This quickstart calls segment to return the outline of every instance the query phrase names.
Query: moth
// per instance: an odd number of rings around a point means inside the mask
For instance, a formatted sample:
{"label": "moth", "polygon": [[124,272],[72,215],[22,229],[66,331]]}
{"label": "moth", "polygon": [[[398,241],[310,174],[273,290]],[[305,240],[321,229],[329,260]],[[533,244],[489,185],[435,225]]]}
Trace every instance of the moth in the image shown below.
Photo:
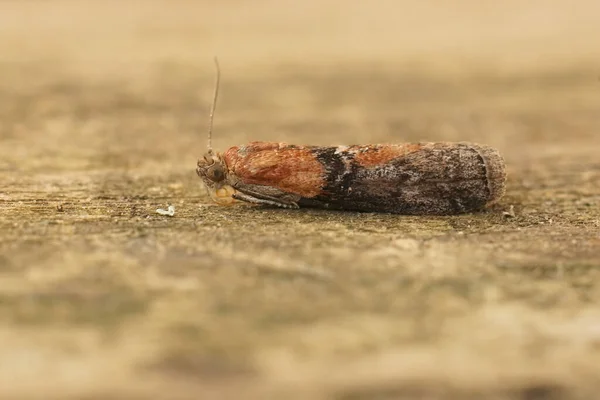
{"label": "moth", "polygon": [[436,142],[359,145],[328,147],[297,145],[273,142],[252,142],[245,145],[231,147],[221,154],[213,152],[211,142],[213,121],[218,95],[220,68],[215,58],[217,74],[213,101],[211,105],[207,152],[197,163],[196,171],[214,202],[223,206],[243,202],[286,208],[307,207],[340,210],[418,215],[449,215],[479,211],[495,203],[504,195],[506,178],[505,161],[497,149],[481,144],[462,142]]}

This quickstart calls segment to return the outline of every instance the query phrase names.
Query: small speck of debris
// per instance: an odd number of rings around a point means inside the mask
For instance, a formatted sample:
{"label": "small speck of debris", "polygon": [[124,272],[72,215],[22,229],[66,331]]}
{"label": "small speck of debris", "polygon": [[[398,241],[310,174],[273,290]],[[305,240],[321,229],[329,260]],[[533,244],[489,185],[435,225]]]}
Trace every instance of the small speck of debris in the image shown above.
{"label": "small speck of debris", "polygon": [[509,218],[513,218],[516,216],[515,213],[514,209],[514,205],[510,205],[510,207],[508,211],[504,211],[503,214],[504,217]]}
{"label": "small speck of debris", "polygon": [[156,214],[157,213],[164,216],[174,216],[175,212],[175,207],[171,205],[169,205],[167,210],[161,209],[160,208],[156,210]]}
{"label": "small speck of debris", "polygon": [[64,209],[62,204],[60,204],[56,206],[56,210],[59,212],[63,212],[64,210]]}

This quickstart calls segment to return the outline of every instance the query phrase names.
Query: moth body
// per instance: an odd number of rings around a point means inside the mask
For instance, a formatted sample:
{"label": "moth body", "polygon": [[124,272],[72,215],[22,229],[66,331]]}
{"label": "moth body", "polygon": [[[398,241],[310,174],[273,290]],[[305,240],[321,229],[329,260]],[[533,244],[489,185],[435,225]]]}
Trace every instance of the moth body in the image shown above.
{"label": "moth body", "polygon": [[221,154],[208,154],[198,162],[196,170],[214,201],[226,205],[239,201],[290,208],[309,207],[341,210],[421,215],[447,215],[478,211],[499,200],[504,194],[506,177],[504,161],[498,151],[488,146],[471,143],[453,143],[447,142],[341,146],[333,147],[305,146],[268,142],[252,142],[246,145],[232,147]]}
{"label": "moth body", "polygon": [[406,214],[428,214],[432,215],[455,214],[480,210],[500,199],[504,194],[506,177],[504,161],[498,151],[488,146],[471,143],[451,143],[447,142],[361,145],[329,147],[303,146],[270,142],[252,142],[246,145],[232,147],[221,154],[213,152],[211,144],[213,120],[218,95],[220,68],[215,57],[217,75],[213,100],[210,111],[207,153],[198,161],[196,171],[205,185],[210,196],[217,204],[230,205],[238,201],[289,208],[310,207],[344,210]]}

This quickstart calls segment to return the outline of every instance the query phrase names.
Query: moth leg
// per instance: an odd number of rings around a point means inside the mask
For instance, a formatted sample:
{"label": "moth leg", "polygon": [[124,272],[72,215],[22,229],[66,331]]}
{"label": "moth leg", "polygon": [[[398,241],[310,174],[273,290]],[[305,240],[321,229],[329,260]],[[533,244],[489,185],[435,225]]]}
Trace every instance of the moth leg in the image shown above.
{"label": "moth leg", "polygon": [[236,193],[231,196],[235,199],[251,203],[258,204],[262,204],[280,207],[285,208],[300,208],[295,204],[289,204],[271,200],[266,199],[262,199],[251,196],[241,192]]}
{"label": "moth leg", "polygon": [[300,196],[288,193],[276,188],[264,186],[247,184],[236,184],[235,188],[237,192],[232,197],[237,199],[257,204],[265,204],[285,208],[299,208],[297,202],[300,198]]}

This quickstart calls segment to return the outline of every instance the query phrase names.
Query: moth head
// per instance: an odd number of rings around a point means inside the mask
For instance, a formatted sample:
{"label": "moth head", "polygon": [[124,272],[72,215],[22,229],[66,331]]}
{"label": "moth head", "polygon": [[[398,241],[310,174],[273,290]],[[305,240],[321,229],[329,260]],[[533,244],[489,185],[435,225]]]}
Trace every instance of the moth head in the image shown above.
{"label": "moth head", "polygon": [[203,156],[203,158],[198,160],[196,171],[198,175],[202,180],[211,198],[217,203],[223,205],[227,205],[232,204],[235,200],[232,196],[236,191],[228,182],[227,176],[228,172],[226,164],[220,155],[209,152]]}
{"label": "moth head", "polygon": [[207,148],[207,152],[202,159],[198,159],[196,171],[198,175],[202,180],[210,196],[217,204],[224,205],[232,204],[236,200],[232,197],[236,190],[228,183],[228,171],[227,166],[220,154],[213,153],[212,146],[212,131],[214,114],[217,102],[220,76],[220,70],[217,58],[215,56],[216,76],[215,89],[210,111]]}

